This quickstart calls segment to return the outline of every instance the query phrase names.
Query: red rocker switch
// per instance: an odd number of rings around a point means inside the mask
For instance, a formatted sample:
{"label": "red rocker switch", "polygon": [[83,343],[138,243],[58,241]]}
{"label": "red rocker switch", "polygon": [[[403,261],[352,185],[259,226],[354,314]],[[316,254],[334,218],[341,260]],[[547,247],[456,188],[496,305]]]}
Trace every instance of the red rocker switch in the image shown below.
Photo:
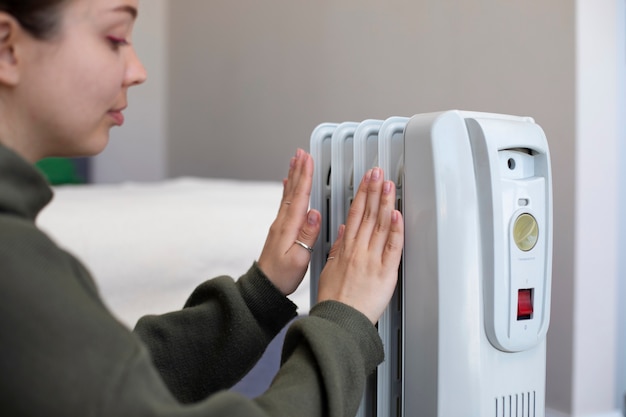
{"label": "red rocker switch", "polygon": [[517,320],[528,320],[532,318],[533,312],[533,302],[532,297],[533,293],[533,289],[519,289],[518,294]]}

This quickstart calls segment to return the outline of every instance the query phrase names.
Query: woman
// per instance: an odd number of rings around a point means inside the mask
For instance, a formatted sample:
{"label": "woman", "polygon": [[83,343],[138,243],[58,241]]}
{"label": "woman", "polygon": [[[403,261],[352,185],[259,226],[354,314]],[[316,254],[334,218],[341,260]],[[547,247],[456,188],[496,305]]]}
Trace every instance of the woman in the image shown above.
{"label": "woman", "polygon": [[295,316],[295,306],[286,298],[300,283],[307,269],[310,252],[320,230],[320,214],[308,208],[313,166],[311,157],[300,149],[291,160],[280,207],[261,254],[250,270],[236,281],[226,276],[210,280],[195,289],[182,311],[142,318],[132,333],[116,321],[106,309],[86,268],[36,228],[34,218],[53,196],[50,189],[31,164],[44,157],[94,155],[105,148],[111,127],[123,125],[127,89],[144,81],[147,75],[130,42],[133,24],[137,15],[138,0],[0,0],[0,376],[0,410],[2,415],[21,416],[289,416],[347,416],[355,414],[367,374],[373,371],[383,356],[382,345],[374,326],[394,291],[403,238],[402,217],[394,208],[395,186],[382,178],[380,169],[370,170],[362,181],[346,225],[342,226],[320,279],[318,301],[308,317],[295,321],[287,331],[281,368],[268,391],[252,401],[227,390],[251,368],[276,333]]}

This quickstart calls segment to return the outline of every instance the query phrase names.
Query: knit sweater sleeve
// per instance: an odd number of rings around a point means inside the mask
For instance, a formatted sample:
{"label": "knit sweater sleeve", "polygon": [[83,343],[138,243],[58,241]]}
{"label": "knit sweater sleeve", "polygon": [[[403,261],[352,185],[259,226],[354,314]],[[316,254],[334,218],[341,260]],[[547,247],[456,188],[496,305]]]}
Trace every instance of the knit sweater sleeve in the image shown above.
{"label": "knit sweater sleeve", "polygon": [[280,415],[293,416],[355,416],[367,377],[383,359],[383,349],[381,341],[375,328],[363,314],[344,304],[332,301],[326,301],[313,307],[310,316],[294,323],[287,333],[283,350],[283,364],[270,389],[262,396],[257,399],[257,403],[263,408],[268,416]]}
{"label": "knit sweater sleeve", "polygon": [[199,286],[191,295],[182,310],[158,316],[146,316],[139,320],[134,331],[147,346],[155,366],[171,392],[183,403],[195,402],[203,399],[215,391],[231,387],[249,371],[259,359],[274,336],[295,316],[296,306],[277,289],[254,263],[247,273],[235,281],[225,276],[210,280]]}
{"label": "knit sweater sleeve", "polygon": [[341,303],[328,301],[312,308],[310,317],[298,319],[288,330],[283,351],[283,362],[272,384],[265,393],[254,399],[249,399],[230,391],[220,391],[200,402],[187,406],[177,406],[174,400],[155,375],[156,370],[148,362],[148,356],[140,349],[131,356],[125,366],[117,368],[120,372],[115,385],[106,390],[108,394],[102,410],[102,415],[125,415],[162,417],[171,416],[199,417],[204,416],[253,417],[351,417],[356,414],[366,378],[383,359],[382,344],[376,330],[364,315]]}

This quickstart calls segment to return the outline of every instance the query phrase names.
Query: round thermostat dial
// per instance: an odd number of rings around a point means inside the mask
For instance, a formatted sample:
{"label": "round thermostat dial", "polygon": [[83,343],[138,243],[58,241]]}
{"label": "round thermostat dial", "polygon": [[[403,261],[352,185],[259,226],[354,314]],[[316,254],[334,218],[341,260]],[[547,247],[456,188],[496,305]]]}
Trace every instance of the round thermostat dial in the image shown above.
{"label": "round thermostat dial", "polygon": [[520,250],[525,251],[529,251],[534,248],[538,240],[539,231],[537,221],[533,216],[527,213],[519,215],[515,221],[513,228],[513,236],[515,243]]}

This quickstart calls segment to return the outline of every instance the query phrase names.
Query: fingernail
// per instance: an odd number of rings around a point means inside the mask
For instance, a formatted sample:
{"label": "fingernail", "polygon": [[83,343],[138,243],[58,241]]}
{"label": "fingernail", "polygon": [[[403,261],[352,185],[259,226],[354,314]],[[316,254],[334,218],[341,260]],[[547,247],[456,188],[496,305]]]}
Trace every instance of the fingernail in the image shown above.
{"label": "fingernail", "polygon": [[372,174],[372,170],[371,169],[367,171],[364,177],[364,181],[367,182],[370,180]]}
{"label": "fingernail", "polygon": [[371,177],[373,181],[377,181],[380,177],[380,168],[374,168],[372,171]]}
{"label": "fingernail", "polygon": [[384,184],[383,189],[383,193],[385,194],[389,194],[391,190],[392,185],[391,181],[386,181]]}
{"label": "fingernail", "polygon": [[308,212],[307,220],[308,224],[313,226],[317,225],[318,221],[318,217],[316,213],[312,212],[310,212],[309,214]]}
{"label": "fingernail", "polygon": [[301,157],[303,151],[301,150],[303,149],[298,148],[295,155],[295,158],[298,159]]}
{"label": "fingernail", "polygon": [[399,219],[399,212],[396,210],[395,209],[392,213],[392,221],[393,223],[397,223]]}
{"label": "fingernail", "polygon": [[296,160],[296,157],[292,157],[290,160],[290,165],[289,163],[290,168],[293,168],[295,164]]}

